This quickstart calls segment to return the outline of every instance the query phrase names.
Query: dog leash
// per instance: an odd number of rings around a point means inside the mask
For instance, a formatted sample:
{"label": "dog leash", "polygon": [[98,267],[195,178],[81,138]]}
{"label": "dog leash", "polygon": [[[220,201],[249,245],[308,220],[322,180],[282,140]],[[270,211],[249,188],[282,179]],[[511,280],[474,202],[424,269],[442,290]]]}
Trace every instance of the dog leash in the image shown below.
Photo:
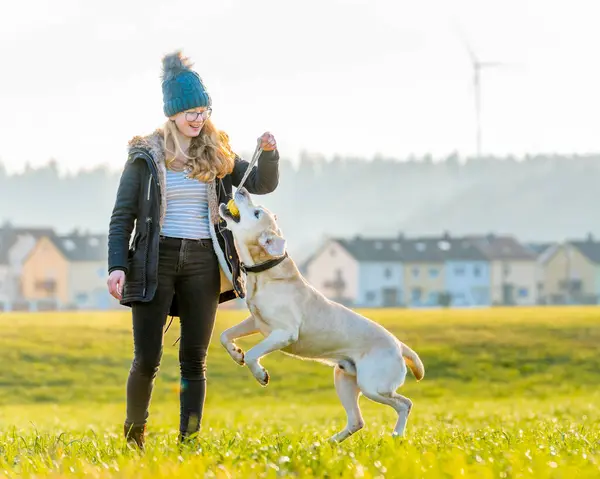
{"label": "dog leash", "polygon": [[237,188],[238,190],[242,188],[243,185],[247,179],[254,166],[258,160],[259,156],[262,154],[263,150],[261,147],[261,138],[259,138],[253,155],[251,160]]}
{"label": "dog leash", "polygon": [[[261,138],[258,138],[256,147],[251,160],[248,165],[244,174],[240,182],[237,187],[237,190],[241,189],[249,176],[254,166],[257,162],[259,158],[263,151],[263,148],[261,148]],[[234,202],[233,193],[230,196],[229,202],[227,204]],[[222,232],[225,228],[221,227],[219,222],[219,231]],[[224,192],[224,188],[222,182],[219,183]]]}

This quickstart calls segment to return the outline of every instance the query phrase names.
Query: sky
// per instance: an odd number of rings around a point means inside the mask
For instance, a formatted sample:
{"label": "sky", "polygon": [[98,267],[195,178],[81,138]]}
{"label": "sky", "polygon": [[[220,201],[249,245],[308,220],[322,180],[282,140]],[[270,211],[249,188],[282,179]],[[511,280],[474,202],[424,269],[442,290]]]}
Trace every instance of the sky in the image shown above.
{"label": "sky", "polygon": [[600,151],[600,94],[600,63],[598,59],[600,3],[596,0],[452,0],[367,0],[306,0],[301,2],[230,0],[188,2],[169,0],[83,2],[75,0],[34,1],[4,5],[0,19],[0,160],[10,172],[22,171],[27,163],[34,167],[55,159],[61,171],[73,172],[102,165],[119,170],[125,162],[127,141],[134,136],[148,134],[164,122],[160,76],[162,56],[178,48],[191,58],[213,98],[213,122],[229,134],[234,148],[241,153],[252,152],[257,137],[267,130],[275,134],[282,157],[296,161],[302,152],[372,158],[376,155],[401,159],[430,153],[437,159],[457,151],[463,158],[476,152],[473,71],[466,42],[481,61],[505,62],[504,66],[482,71],[483,153],[499,155],[537,153],[587,153]]}

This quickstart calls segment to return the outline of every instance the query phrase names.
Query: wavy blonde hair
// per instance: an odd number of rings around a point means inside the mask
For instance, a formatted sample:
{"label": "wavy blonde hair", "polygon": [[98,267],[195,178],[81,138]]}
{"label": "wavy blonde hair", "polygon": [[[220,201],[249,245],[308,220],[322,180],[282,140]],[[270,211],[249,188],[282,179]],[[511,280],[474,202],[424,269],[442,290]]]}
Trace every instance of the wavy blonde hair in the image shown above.
{"label": "wavy blonde hair", "polygon": [[[186,158],[191,169],[189,176],[204,182],[212,182],[217,178],[221,178],[232,172],[235,164],[235,154],[231,149],[228,136],[225,132],[217,130],[211,120],[207,118],[199,135],[191,139],[187,154],[183,152],[178,137],[178,131],[174,121],[168,120],[165,124],[163,132],[164,145],[166,156],[165,160],[167,168],[171,166],[176,157],[180,155]],[[173,152],[169,146],[171,141],[175,147]]]}

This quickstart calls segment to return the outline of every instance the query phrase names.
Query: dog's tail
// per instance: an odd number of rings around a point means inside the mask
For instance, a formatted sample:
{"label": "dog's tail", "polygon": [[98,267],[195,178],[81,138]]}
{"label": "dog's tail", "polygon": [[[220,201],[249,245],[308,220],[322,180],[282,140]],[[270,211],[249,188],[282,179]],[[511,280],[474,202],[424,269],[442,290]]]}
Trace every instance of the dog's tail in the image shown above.
{"label": "dog's tail", "polygon": [[402,354],[406,363],[412,372],[418,382],[423,379],[425,372],[424,366],[420,358],[417,353],[405,344],[401,342],[402,350]]}

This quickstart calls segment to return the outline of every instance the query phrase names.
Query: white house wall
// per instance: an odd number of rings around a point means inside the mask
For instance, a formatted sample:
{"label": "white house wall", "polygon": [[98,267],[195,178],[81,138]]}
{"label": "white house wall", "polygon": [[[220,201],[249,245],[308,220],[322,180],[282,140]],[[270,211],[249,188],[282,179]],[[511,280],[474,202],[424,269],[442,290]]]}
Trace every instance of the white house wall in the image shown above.
{"label": "white house wall", "polygon": [[492,261],[491,282],[492,304],[496,303],[499,304],[503,301],[502,290],[502,286],[504,282],[514,285],[514,299],[516,305],[533,305],[537,303],[538,290],[537,285],[537,262],[534,260],[528,261],[525,260],[521,261]]}
{"label": "white house wall", "polygon": [[335,296],[335,291],[327,285],[336,279],[336,272],[339,271],[346,285],[343,295],[353,302],[356,302],[359,290],[359,266],[357,261],[348,252],[348,251],[335,241],[328,241],[311,261],[308,265],[306,271],[306,279],[317,289],[326,296],[331,298]]}
{"label": "white house wall", "polygon": [[5,292],[9,300],[14,301],[20,298],[21,293],[20,288],[20,280],[24,261],[37,243],[37,239],[33,236],[29,234],[23,234],[18,236],[16,241],[8,252],[8,267],[7,276],[5,282]]}

